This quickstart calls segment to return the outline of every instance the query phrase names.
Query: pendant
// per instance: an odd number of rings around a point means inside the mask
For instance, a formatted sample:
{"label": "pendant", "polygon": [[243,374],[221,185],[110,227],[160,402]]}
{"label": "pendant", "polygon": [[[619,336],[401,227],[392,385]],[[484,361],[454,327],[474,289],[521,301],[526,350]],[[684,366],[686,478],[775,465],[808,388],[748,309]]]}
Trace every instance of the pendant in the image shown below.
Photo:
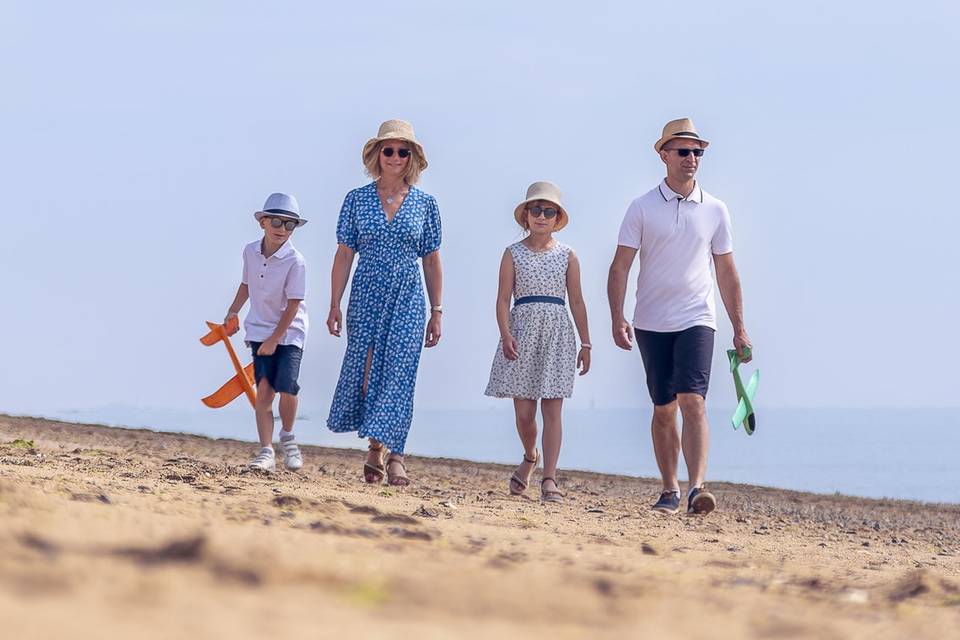
{"label": "pendant", "polygon": [[388,197],[387,196],[386,201],[388,205],[393,204],[394,200],[394,198],[392,197]]}

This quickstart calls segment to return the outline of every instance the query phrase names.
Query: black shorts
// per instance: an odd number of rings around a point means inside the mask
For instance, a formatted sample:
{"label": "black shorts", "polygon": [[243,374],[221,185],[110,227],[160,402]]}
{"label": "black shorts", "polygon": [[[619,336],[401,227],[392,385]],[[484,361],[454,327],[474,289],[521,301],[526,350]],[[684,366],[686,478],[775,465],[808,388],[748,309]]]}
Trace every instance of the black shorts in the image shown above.
{"label": "black shorts", "polygon": [[264,377],[275,391],[296,396],[300,389],[298,379],[302,355],[302,349],[294,345],[278,345],[274,353],[269,356],[259,356],[257,352],[262,343],[250,341],[250,345],[253,355],[255,381],[258,385]]}
{"label": "black shorts", "polygon": [[696,393],[706,398],[711,370],[715,330],[705,326],[695,326],[678,332],[658,332],[635,329],[637,343],[644,365],[648,390],[654,405],[665,405],[674,401],[679,393]]}

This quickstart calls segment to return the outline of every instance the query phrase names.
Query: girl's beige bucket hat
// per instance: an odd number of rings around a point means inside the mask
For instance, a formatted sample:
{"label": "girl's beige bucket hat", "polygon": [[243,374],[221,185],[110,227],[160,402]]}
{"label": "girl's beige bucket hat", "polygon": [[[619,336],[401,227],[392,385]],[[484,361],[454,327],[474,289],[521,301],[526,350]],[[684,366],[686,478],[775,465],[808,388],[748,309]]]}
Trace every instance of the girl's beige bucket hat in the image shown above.
{"label": "girl's beige bucket hat", "polygon": [[528,203],[538,200],[545,200],[557,206],[560,211],[555,228],[557,231],[563,228],[567,225],[569,218],[568,214],[562,203],[562,195],[560,189],[554,184],[548,181],[538,181],[529,186],[526,193],[526,199],[521,202],[515,209],[515,219],[520,226],[526,228],[523,221],[525,208]]}
{"label": "girl's beige bucket hat", "polygon": [[415,136],[412,124],[406,121],[397,119],[393,119],[384,122],[381,124],[376,137],[372,138],[364,145],[362,153],[362,159],[365,160],[376,144],[385,140],[402,140],[411,144],[414,148],[416,158],[420,165],[421,171],[427,167],[428,163],[422,146],[417,140]]}

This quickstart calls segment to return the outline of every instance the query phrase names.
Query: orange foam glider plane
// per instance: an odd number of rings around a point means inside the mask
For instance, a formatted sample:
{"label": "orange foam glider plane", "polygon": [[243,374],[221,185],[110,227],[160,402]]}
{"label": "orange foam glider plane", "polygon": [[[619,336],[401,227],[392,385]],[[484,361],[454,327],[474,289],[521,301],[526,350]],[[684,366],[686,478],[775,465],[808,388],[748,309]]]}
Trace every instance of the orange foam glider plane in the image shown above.
{"label": "orange foam glider plane", "polygon": [[251,405],[255,408],[256,394],[254,386],[254,366],[252,362],[245,367],[241,366],[229,337],[228,329],[237,330],[239,322],[237,316],[232,316],[226,326],[207,321],[206,323],[210,330],[207,334],[200,338],[200,342],[206,346],[211,346],[221,341],[224,343],[236,373],[236,375],[226,382],[222,387],[212,394],[201,400],[205,405],[212,408],[219,408],[226,405],[238,397],[241,393],[245,393]]}

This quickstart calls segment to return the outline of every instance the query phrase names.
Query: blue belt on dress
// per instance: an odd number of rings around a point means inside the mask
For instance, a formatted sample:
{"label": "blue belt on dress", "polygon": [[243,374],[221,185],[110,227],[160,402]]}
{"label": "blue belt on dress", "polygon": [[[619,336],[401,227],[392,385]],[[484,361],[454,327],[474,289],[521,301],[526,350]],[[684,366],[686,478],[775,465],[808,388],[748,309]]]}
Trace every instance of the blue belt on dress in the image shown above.
{"label": "blue belt on dress", "polygon": [[536,303],[540,302],[545,303],[557,304],[562,306],[566,304],[563,298],[551,296],[544,296],[536,295],[534,296],[526,296],[516,299],[514,303],[514,307],[524,304]]}

